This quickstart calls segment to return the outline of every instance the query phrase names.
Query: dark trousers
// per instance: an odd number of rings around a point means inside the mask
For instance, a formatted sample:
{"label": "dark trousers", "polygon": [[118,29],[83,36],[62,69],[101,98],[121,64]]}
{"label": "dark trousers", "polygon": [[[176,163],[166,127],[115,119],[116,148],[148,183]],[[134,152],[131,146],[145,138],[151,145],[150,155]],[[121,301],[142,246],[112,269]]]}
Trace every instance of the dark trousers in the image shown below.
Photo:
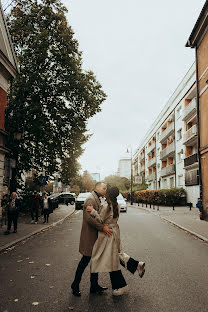
{"label": "dark trousers", "polygon": [[38,208],[32,208],[31,211],[31,215],[33,221],[34,219],[34,215],[35,217],[35,221],[38,222],[39,210]]}
{"label": "dark trousers", "polygon": [[19,212],[14,211],[16,212],[8,212],[8,223],[7,230],[10,231],[11,229],[12,221],[14,226],[14,231],[18,230],[17,229],[18,213]]}
{"label": "dark trousers", "polygon": [[[80,261],[79,263],[76,271],[74,280],[72,284],[72,287],[77,288],[75,287],[79,287],[80,282],[85,269],[89,263],[91,259],[91,257],[87,256],[83,256]],[[91,283],[91,287],[96,287],[98,284],[98,273],[91,273],[90,281]]]}
{"label": "dark trousers", "polygon": [[113,290],[121,288],[126,286],[127,284],[125,280],[121,271],[122,270],[120,270],[116,271],[110,272],[110,277],[112,288]]}
{"label": "dark trousers", "polygon": [[45,209],[43,210],[44,218],[45,223],[47,221],[48,224],[49,216],[49,209]]}
{"label": "dark trousers", "polygon": [[[139,261],[135,260],[134,259],[130,257],[127,263],[127,270],[131,272],[133,275],[136,271],[138,266]],[[124,267],[126,266],[120,261],[120,264]]]}

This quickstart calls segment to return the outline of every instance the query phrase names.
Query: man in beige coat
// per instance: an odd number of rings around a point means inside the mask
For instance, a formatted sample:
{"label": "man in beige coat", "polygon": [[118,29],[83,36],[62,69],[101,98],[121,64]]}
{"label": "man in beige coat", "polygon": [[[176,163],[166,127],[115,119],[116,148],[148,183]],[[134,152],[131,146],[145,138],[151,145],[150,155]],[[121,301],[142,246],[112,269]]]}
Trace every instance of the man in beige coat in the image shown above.
{"label": "man in beige coat", "polygon": [[[76,271],[74,280],[71,286],[73,295],[78,296],[82,296],[79,289],[79,285],[81,281],[82,275],[84,271],[91,259],[92,252],[94,244],[97,239],[98,235],[98,231],[101,231],[110,236],[112,235],[112,230],[109,226],[101,224],[94,219],[90,216],[90,212],[87,212],[86,208],[92,205],[96,211],[100,211],[101,207],[100,197],[104,196],[106,193],[107,187],[105,183],[99,182],[95,184],[95,190],[91,194],[86,200],[83,207],[83,220],[80,239],[79,251],[83,255],[79,263]],[[91,273],[91,277],[90,279],[91,283],[90,292],[93,293],[100,293],[108,288],[99,286],[98,281],[98,273]]]}

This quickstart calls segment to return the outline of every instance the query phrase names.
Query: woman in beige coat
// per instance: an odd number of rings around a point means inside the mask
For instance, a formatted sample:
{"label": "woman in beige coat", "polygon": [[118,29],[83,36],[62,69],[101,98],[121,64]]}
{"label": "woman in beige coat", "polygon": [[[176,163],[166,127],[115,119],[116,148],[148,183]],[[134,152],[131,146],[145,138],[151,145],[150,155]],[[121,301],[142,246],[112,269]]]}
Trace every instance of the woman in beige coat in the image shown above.
{"label": "woman in beige coat", "polygon": [[90,216],[100,223],[110,226],[114,234],[110,237],[101,232],[98,233],[98,237],[94,245],[92,253],[91,264],[91,272],[97,273],[98,272],[109,272],[113,291],[113,295],[117,296],[122,294],[126,292],[128,287],[124,278],[121,271],[121,265],[127,269],[134,274],[137,270],[140,277],[143,277],[145,270],[145,263],[137,261],[125,254],[122,250],[120,239],[120,230],[117,222],[119,217],[119,207],[117,201],[117,196],[119,195],[119,191],[117,187],[112,187],[107,189],[106,199],[101,202],[102,207],[99,212],[95,210],[92,206],[87,206],[87,211],[90,212]]}

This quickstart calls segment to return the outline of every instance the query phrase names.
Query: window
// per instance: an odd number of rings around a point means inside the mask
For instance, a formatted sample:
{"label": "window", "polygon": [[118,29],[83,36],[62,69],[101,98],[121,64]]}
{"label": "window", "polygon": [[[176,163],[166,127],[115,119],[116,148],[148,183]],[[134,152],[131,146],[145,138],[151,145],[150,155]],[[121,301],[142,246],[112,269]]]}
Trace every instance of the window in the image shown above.
{"label": "window", "polygon": [[172,176],[170,179],[170,188],[173,188],[174,186],[174,178]]}
{"label": "window", "polygon": [[182,153],[180,151],[178,154],[178,162],[179,164],[182,160]]}
{"label": "window", "polygon": [[178,175],[178,186],[183,186],[183,175]]}
{"label": "window", "polygon": [[182,109],[181,105],[177,110],[176,115],[178,120],[180,118],[182,110]]}
{"label": "window", "polygon": [[178,130],[177,133],[177,140],[180,141],[178,140],[182,139],[182,128]]}

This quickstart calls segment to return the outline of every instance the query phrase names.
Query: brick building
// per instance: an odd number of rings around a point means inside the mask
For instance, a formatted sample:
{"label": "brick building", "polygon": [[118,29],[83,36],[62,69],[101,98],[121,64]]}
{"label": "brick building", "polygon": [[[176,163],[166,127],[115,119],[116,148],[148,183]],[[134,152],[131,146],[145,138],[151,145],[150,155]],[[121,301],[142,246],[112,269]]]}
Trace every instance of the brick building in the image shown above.
{"label": "brick building", "polygon": [[208,0],[205,3],[203,8],[194,27],[186,44],[187,47],[195,48],[196,62],[196,75],[197,97],[198,126],[198,133],[199,131],[198,142],[199,168],[201,189],[200,194],[202,198],[203,202],[203,207],[205,215],[208,215],[208,121],[208,56]]}

